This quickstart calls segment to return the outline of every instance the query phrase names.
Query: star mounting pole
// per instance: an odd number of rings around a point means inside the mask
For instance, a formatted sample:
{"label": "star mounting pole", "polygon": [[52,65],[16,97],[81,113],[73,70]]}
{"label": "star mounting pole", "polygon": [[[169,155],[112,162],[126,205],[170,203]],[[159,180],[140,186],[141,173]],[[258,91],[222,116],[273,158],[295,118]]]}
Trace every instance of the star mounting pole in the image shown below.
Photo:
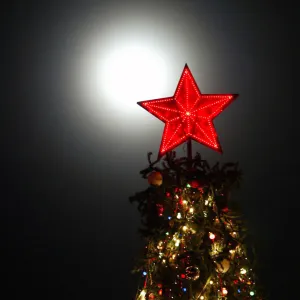
{"label": "star mounting pole", "polygon": [[165,123],[163,135],[158,155],[158,160],[165,154],[186,141],[187,143],[188,160],[192,160],[192,139],[218,152],[222,153],[222,149],[213,123],[214,118],[218,116],[239,94],[201,94],[201,93],[189,68],[186,63],[184,68],[174,95],[170,97],[138,102],[139,105]]}
{"label": "star mounting pole", "polygon": [[193,140],[189,139],[188,138],[187,145],[188,159],[191,160],[192,158],[192,141]]}

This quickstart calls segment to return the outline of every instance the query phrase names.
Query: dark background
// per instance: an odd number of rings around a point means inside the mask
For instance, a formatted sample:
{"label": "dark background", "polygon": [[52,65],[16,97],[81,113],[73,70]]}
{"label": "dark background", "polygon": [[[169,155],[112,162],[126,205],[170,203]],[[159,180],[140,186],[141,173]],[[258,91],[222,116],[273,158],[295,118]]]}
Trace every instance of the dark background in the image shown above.
{"label": "dark background", "polygon": [[[135,130],[112,117],[106,127],[75,107],[72,99],[83,96],[74,94],[71,90],[70,66],[75,63],[82,48],[81,38],[98,24],[100,38],[105,26],[122,26],[126,16],[133,22],[142,22],[143,17],[153,19],[156,24],[145,31],[158,45],[163,32],[172,29],[172,43],[185,44],[188,53],[184,62],[179,55],[169,67],[174,69],[174,91],[185,63],[188,63],[203,93],[236,92],[241,96],[217,118],[215,123],[225,154],[220,155],[200,145],[193,145],[209,162],[224,161],[239,161],[245,175],[242,188],[237,194],[252,232],[258,244],[258,253],[262,268],[261,277],[273,299],[295,299],[299,289],[296,285],[298,258],[298,194],[299,166],[297,120],[298,99],[295,91],[297,62],[294,56],[296,33],[293,15],[294,7],[284,2],[277,4],[270,1],[119,1],[9,1],[1,8],[2,46],[2,81],[1,110],[2,128],[3,190],[1,200],[2,262],[0,268],[2,274],[1,293],[7,293],[6,299],[17,299],[21,296],[33,299],[133,299],[138,281],[130,275],[134,257],[138,254],[141,244],[136,233],[139,222],[139,216],[135,207],[129,204],[128,197],[148,185],[139,177],[139,171],[147,165],[146,151],[158,152],[163,126],[153,117],[153,127],[144,125],[140,118],[131,117]],[[209,56],[203,58],[201,52],[204,46]],[[204,86],[200,81],[201,76],[209,78]],[[109,113],[109,106],[104,106],[103,114]],[[203,71],[202,60],[207,64]],[[148,114],[141,109],[141,116]]]}

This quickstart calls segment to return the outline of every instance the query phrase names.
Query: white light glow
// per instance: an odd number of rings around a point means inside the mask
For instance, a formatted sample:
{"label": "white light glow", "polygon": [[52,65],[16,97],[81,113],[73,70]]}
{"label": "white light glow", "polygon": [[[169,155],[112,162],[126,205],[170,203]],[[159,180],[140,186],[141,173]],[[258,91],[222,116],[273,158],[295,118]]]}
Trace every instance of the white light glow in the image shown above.
{"label": "white light glow", "polygon": [[106,99],[110,99],[111,105],[117,105],[120,110],[127,110],[136,107],[136,102],[148,99],[160,97],[166,88],[167,79],[165,62],[161,56],[154,49],[138,46],[128,46],[113,51],[107,55],[101,65],[97,66],[98,70],[97,69],[99,83],[99,87],[101,94],[104,94]]}

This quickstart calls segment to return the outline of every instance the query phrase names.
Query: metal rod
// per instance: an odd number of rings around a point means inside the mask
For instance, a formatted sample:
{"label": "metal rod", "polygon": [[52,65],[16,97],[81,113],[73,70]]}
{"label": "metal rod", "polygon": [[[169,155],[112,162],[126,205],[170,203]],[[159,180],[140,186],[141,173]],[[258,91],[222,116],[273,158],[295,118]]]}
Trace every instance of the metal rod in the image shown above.
{"label": "metal rod", "polygon": [[191,162],[192,160],[192,140],[190,139],[188,139],[187,143],[187,147],[188,161]]}

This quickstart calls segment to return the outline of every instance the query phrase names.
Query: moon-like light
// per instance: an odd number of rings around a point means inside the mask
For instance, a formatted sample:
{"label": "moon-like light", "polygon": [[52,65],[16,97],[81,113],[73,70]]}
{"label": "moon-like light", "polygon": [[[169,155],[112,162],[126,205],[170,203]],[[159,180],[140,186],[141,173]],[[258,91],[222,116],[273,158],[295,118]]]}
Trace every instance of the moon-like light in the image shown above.
{"label": "moon-like light", "polygon": [[104,95],[105,99],[108,99],[112,105],[117,105],[120,109],[128,111],[133,109],[133,107],[137,107],[136,102],[145,99],[157,98],[161,96],[166,87],[166,67],[163,58],[153,49],[145,47],[133,45],[114,50],[106,56],[102,62],[98,67],[97,73],[99,74],[99,87]]}

